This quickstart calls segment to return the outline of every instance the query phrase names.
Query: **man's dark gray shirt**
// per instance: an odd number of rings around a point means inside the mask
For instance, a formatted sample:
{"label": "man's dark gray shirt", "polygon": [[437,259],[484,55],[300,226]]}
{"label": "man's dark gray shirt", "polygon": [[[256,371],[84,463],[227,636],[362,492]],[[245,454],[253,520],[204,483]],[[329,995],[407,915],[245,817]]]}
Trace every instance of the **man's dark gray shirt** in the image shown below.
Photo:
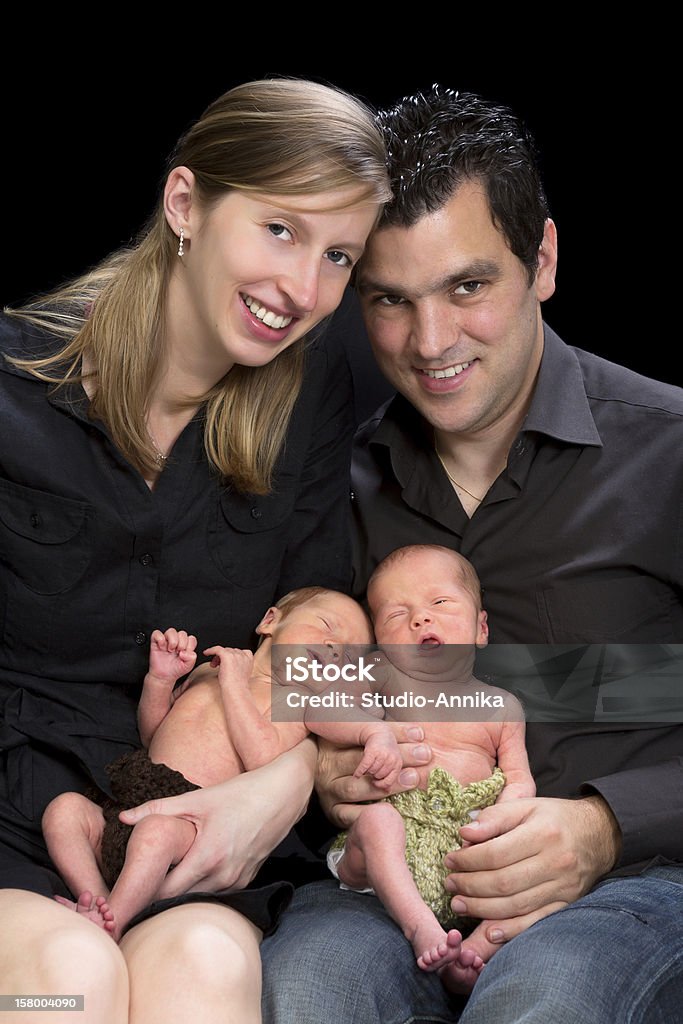
{"label": "man's dark gray shirt", "polygon": [[[352,504],[355,524],[355,592],[361,597],[372,569],[393,549],[416,542],[450,546],[472,561],[481,578],[493,644],[683,644],[683,390],[644,377],[584,351],[568,347],[546,325],[543,359],[529,411],[509,454],[507,465],[469,520],[435,454],[431,429],[402,396],[396,396],[358,431],[354,460]],[[588,781],[611,803],[624,832],[624,866],[660,854],[683,861],[683,725],[620,724],[528,725],[527,742],[540,795],[577,796]]]}

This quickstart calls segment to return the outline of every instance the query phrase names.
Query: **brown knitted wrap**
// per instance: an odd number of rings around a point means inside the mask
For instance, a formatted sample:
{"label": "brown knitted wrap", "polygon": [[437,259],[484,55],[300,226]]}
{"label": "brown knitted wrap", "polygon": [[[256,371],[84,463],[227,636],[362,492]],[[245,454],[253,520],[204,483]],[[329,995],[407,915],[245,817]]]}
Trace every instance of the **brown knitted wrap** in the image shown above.
{"label": "brown knitted wrap", "polygon": [[105,819],[105,825],[102,842],[102,874],[108,886],[112,888],[123,866],[127,844],[133,827],[119,822],[118,815],[121,810],[134,807],[149,800],[181,794],[202,788],[190,782],[180,773],[163,764],[153,764],[144,750],[137,750],[123,756],[106,767],[106,771],[110,779],[114,799],[100,797]]}

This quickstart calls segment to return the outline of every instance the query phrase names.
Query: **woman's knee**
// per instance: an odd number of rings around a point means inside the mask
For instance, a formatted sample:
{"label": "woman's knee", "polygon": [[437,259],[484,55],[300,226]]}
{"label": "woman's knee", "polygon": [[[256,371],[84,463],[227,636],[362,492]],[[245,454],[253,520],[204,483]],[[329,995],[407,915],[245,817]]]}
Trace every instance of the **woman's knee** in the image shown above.
{"label": "woman's knee", "polygon": [[234,991],[236,987],[260,986],[260,966],[259,945],[261,933],[253,924],[236,911],[216,904],[193,903],[174,908],[144,922],[129,932],[122,941],[122,949],[132,973],[154,971],[160,974],[181,972],[192,978],[192,983],[200,990],[221,990]]}
{"label": "woman's knee", "polygon": [[0,941],[0,960],[4,982],[27,983],[29,978],[36,984],[43,984],[43,990],[83,992],[98,990],[109,993],[113,1003],[115,992],[127,994],[127,974],[124,959],[112,938],[93,923],[75,912],[36,894],[17,890],[5,890],[0,895],[0,915],[3,925]]}

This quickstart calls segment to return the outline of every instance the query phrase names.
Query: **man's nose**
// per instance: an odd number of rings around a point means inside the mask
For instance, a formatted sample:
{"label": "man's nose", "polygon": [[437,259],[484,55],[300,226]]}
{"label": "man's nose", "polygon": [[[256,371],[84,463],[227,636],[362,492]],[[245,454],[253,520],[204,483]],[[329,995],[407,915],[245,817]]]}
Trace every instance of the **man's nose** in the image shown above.
{"label": "man's nose", "polygon": [[460,328],[455,311],[451,307],[447,310],[435,302],[430,302],[419,308],[416,313],[412,327],[412,340],[413,350],[422,361],[436,363],[442,362],[445,354],[456,344],[460,336]]}

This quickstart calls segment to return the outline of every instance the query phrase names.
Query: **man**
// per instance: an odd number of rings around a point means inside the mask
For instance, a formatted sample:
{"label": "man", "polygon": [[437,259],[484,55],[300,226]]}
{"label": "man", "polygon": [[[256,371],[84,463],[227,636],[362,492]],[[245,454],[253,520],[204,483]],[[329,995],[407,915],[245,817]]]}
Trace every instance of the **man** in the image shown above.
{"label": "man", "polygon": [[[417,542],[446,544],[473,561],[482,581],[494,644],[653,645],[683,644],[683,535],[681,531],[683,400],[680,390],[645,378],[564,344],[542,321],[541,305],[554,291],[557,244],[528,134],[511,112],[473,96],[435,89],[427,96],[410,97],[381,116],[395,195],[359,267],[358,290],[375,359],[399,395],[359,432],[354,477],[358,594],[376,563],[396,547]],[[463,945],[488,961],[466,1005],[428,975],[416,978],[372,900],[313,886],[299,894],[290,920],[272,942],[286,942],[288,927],[302,971],[289,984],[307,987],[303,1006],[292,1001],[272,1020],[444,1021],[662,1021],[676,1019],[683,993],[683,727],[677,722],[641,720],[528,725],[528,748],[539,796],[489,808],[461,833],[470,845],[448,857],[454,910],[483,920]],[[355,802],[378,797],[368,785],[349,783],[358,754],[327,751],[320,772],[324,805],[341,825],[352,820]],[[316,947],[326,949],[330,962],[311,980]]]}

